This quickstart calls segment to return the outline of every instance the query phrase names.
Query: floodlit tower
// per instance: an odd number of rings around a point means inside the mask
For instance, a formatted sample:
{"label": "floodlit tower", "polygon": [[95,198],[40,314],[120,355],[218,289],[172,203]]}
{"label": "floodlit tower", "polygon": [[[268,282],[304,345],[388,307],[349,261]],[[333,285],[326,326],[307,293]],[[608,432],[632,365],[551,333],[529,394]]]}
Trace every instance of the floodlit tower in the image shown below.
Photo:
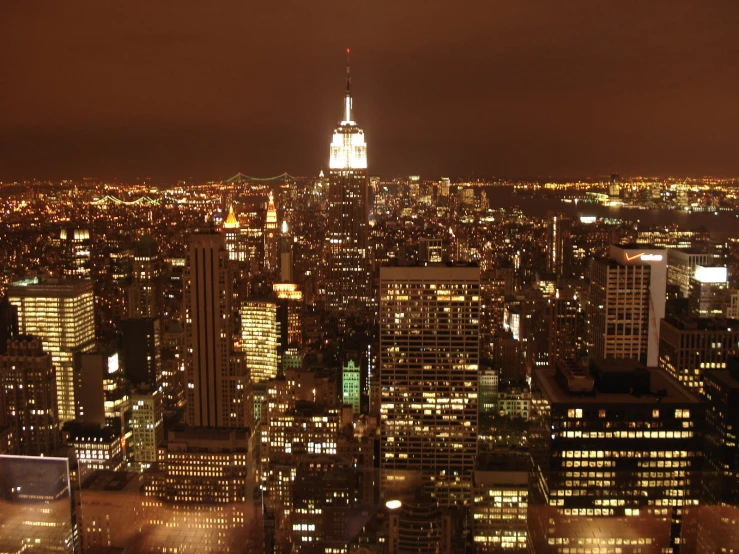
{"label": "floodlit tower", "polygon": [[275,207],[273,192],[270,192],[265,224],[264,239],[265,265],[265,269],[269,271],[277,271],[279,262],[279,239],[277,215],[276,205]]}
{"label": "floodlit tower", "polygon": [[365,307],[370,295],[369,270],[367,244],[368,218],[368,202],[367,149],[363,132],[354,121],[352,102],[350,69],[347,50],[346,90],[342,120],[335,130],[330,148],[328,210],[329,208],[327,303],[328,308],[335,312],[350,312]]}

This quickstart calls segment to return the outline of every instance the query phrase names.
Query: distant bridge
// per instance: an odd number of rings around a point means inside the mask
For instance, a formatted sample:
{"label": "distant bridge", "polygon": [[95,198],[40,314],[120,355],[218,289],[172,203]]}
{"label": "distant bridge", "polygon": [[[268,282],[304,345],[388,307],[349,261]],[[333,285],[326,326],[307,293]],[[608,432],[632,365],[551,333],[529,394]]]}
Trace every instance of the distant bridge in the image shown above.
{"label": "distant bridge", "polygon": [[293,176],[285,172],[285,173],[276,176],[263,178],[248,176],[244,174],[240,172],[235,175],[221,182],[225,183],[229,183],[258,182],[264,182],[284,180],[296,180],[296,177]]}
{"label": "distant bridge", "polygon": [[100,205],[105,204],[111,202],[115,204],[122,205],[158,205],[161,203],[158,201],[148,197],[141,197],[136,200],[132,201],[125,201],[111,195],[106,195],[106,196],[98,200],[90,202],[91,205]]}

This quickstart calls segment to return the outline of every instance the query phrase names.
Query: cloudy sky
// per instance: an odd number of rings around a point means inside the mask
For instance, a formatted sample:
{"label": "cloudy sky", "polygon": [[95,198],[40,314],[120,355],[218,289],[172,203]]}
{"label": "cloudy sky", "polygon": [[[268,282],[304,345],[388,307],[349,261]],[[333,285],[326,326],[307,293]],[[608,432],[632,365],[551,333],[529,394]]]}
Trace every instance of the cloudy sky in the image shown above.
{"label": "cloudy sky", "polygon": [[0,180],[25,178],[134,177],[217,179],[241,171],[250,175],[313,174],[326,165],[332,129],[340,118],[344,83],[345,48],[351,46],[355,115],[366,134],[371,173],[385,176],[418,173],[424,176],[592,176],[606,174],[739,175],[739,3],[734,0],[691,1],[521,0],[347,0],[343,1],[155,0],[99,1],[6,0],[0,3]]}

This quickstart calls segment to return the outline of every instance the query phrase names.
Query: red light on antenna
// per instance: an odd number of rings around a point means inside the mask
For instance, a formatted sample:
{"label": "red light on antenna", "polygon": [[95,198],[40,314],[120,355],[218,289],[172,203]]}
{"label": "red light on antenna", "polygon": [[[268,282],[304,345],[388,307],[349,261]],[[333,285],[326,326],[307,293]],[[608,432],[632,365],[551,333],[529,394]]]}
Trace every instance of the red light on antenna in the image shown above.
{"label": "red light on antenna", "polygon": [[350,52],[350,48],[346,48],[346,53],[349,54]]}

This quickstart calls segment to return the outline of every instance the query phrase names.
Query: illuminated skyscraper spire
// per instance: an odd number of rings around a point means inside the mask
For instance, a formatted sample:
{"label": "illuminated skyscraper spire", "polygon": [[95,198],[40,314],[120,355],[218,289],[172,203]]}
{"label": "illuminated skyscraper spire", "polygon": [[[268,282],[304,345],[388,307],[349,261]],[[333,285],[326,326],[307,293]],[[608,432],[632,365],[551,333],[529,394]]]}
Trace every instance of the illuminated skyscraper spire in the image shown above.
{"label": "illuminated skyscraper spire", "polygon": [[348,47],[346,50],[347,59],[346,74],[346,88],[344,104],[344,115],[343,119],[342,124],[350,123],[353,122],[352,106],[351,87],[350,58],[349,60],[350,53],[350,49]]}

